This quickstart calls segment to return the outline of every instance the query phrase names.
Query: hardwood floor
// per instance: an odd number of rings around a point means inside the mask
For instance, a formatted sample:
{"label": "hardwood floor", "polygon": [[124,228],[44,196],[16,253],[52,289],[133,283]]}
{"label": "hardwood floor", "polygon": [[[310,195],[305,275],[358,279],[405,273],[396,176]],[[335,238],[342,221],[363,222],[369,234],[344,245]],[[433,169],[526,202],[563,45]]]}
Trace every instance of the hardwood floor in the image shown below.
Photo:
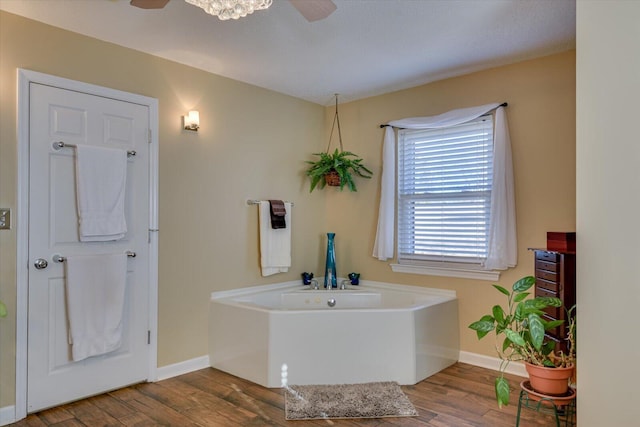
{"label": "hardwood floor", "polygon": [[[419,413],[418,417],[340,420],[286,421],[284,417],[284,392],[280,389],[268,389],[242,379],[211,368],[201,370],[155,383],[143,383],[30,415],[12,426],[181,426],[286,426],[293,427],[316,426],[441,426],[454,427],[477,426],[505,427],[515,425],[520,377],[509,376],[512,386],[518,389],[512,391],[511,404],[503,409],[497,408],[492,384],[496,372],[462,363],[457,364],[413,386],[401,386]],[[524,409],[521,418],[520,426],[554,426],[555,422],[552,417]]]}

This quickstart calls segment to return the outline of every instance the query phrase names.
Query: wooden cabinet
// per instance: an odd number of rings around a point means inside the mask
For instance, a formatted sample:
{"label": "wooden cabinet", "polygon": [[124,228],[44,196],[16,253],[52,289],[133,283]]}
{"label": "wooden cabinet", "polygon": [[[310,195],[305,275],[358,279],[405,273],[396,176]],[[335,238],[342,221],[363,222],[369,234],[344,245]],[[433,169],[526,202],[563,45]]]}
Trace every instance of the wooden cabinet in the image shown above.
{"label": "wooden cabinet", "polygon": [[553,307],[546,309],[544,317],[548,320],[565,320],[564,324],[557,328],[547,331],[547,335],[554,340],[557,341],[559,346],[563,346],[567,332],[568,326],[568,322],[566,310],[571,308],[576,303],[576,256],[574,252],[561,252],[538,249],[533,249],[535,256],[535,296],[544,296],[557,297],[563,301],[564,307],[557,308]]}

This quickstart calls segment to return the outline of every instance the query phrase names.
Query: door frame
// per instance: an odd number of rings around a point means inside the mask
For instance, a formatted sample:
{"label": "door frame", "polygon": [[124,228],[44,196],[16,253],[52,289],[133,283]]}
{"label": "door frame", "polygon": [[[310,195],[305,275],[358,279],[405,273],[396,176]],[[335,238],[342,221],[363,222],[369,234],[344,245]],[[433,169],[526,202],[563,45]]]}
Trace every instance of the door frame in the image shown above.
{"label": "door frame", "polygon": [[150,149],[149,153],[150,163],[150,202],[149,257],[149,318],[150,342],[147,381],[157,381],[158,276],[158,100],[153,98],[24,69],[18,69],[17,137],[18,141],[17,160],[18,167],[17,188],[16,231],[17,242],[16,265],[16,292],[17,296],[16,329],[16,354],[15,363],[16,377],[15,420],[27,417],[27,366],[28,344],[27,338],[28,324],[28,279],[29,249],[28,245],[29,213],[29,142],[30,83],[36,83],[142,105],[149,107]]}

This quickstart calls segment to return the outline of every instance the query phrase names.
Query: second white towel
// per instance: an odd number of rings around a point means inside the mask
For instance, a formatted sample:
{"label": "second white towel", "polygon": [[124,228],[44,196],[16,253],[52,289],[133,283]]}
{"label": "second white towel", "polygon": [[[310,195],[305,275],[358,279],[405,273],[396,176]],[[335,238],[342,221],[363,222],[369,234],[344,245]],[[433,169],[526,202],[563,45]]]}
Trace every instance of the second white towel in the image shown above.
{"label": "second white towel", "polygon": [[127,254],[116,254],[114,255],[94,255],[70,256],[66,257],[67,299],[68,315],[70,327],[70,336],[72,347],[72,357],[75,362],[89,357],[103,354],[116,350],[121,346],[123,326],[123,316],[125,297],[127,262]]}
{"label": "second white towel", "polygon": [[122,239],[127,231],[125,216],[125,198],[126,188],[127,154],[126,150],[84,145],[79,144],[76,148],[76,176],[77,198],[79,221],[80,241],[109,241]]}
{"label": "second white towel", "polygon": [[291,218],[291,203],[285,202],[286,213],[285,218],[286,228],[274,229],[271,226],[270,203],[267,201],[260,201],[259,208],[260,239],[261,267],[262,276],[267,276],[283,272],[287,272],[291,264],[291,231],[292,227]]}

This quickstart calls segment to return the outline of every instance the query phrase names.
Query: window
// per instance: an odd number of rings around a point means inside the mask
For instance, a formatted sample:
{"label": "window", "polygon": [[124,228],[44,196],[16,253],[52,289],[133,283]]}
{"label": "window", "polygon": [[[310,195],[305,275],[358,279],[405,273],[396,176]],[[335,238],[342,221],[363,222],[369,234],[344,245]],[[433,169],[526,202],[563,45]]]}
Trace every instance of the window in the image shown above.
{"label": "window", "polygon": [[398,136],[398,184],[397,207],[398,211],[397,234],[398,263],[430,266],[447,264],[451,267],[478,268],[487,257],[493,169],[493,115],[487,115],[462,124],[440,129],[400,130]]}

